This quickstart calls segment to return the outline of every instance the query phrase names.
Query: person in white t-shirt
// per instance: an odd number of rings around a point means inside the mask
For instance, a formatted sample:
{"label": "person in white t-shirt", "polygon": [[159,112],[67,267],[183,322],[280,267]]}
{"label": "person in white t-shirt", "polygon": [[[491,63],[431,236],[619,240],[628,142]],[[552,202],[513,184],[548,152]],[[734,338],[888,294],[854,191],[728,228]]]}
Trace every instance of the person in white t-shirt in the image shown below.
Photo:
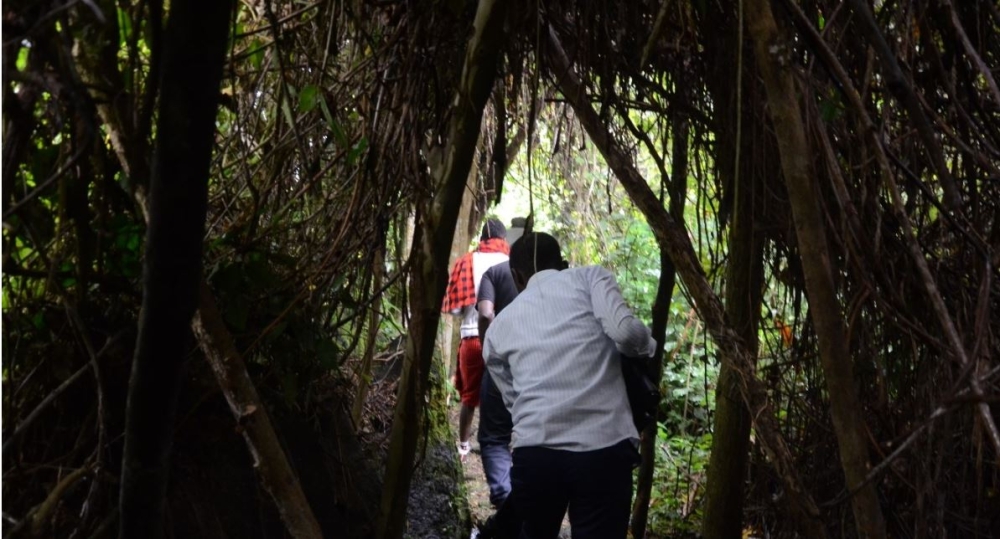
{"label": "person in white t-shirt", "polygon": [[509,246],[505,238],[506,229],[500,220],[489,218],[483,226],[480,242],[475,251],[467,253],[458,259],[451,273],[442,310],[461,318],[460,334],[462,339],[459,349],[457,380],[455,384],[461,395],[461,409],[459,419],[459,434],[458,449],[463,461],[471,448],[470,442],[472,422],[478,405],[483,369],[482,347],[478,333],[478,312],[476,308],[476,296],[482,276],[490,267],[508,260]]}

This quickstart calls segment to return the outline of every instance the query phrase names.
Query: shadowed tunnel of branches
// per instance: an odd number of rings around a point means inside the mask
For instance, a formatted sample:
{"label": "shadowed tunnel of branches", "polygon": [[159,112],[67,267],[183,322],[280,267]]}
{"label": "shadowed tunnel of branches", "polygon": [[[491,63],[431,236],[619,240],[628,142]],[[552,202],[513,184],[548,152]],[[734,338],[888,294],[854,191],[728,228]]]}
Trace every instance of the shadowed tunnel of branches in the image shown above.
{"label": "shadowed tunnel of branches", "polygon": [[[3,535],[11,537],[141,537],[137,522],[164,537],[467,537],[474,523],[448,417],[455,330],[439,311],[448,268],[469,246],[486,214],[523,202],[537,224],[557,234],[573,265],[602,264],[614,270],[632,307],[652,326],[660,345],[661,407],[658,426],[644,431],[630,533],[635,537],[994,537],[1000,534],[1000,340],[1000,8],[992,1],[678,0],[517,2],[243,1],[205,23],[196,3],[158,0],[9,0],[3,5]],[[226,49],[219,84],[210,55],[190,51],[178,27]],[[182,248],[191,275],[161,270]],[[154,325],[159,308],[176,309],[177,321]],[[178,99],[179,80],[199,88]],[[150,465],[137,446],[162,456]]]}

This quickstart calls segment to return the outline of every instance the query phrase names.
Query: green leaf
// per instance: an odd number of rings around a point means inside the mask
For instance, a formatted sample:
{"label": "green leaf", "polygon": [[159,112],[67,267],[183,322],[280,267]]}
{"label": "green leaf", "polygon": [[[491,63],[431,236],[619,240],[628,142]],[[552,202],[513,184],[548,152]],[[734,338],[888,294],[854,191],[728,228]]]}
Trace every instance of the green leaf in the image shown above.
{"label": "green leaf", "polygon": [[298,101],[298,108],[299,112],[310,112],[315,109],[318,103],[317,99],[319,92],[318,86],[312,85],[307,85],[299,92]]}
{"label": "green leaf", "polygon": [[255,69],[259,70],[263,62],[265,48],[263,43],[259,38],[255,38],[251,43],[249,48],[250,52],[248,58],[251,64]]}
{"label": "green leaf", "polygon": [[345,281],[346,283],[347,278],[346,274],[337,277],[332,284],[329,289],[330,291],[335,292],[339,291],[343,288]]}
{"label": "green leaf", "polygon": [[361,137],[357,143],[353,147],[347,156],[347,162],[350,167],[356,162],[357,158],[361,156],[367,148],[368,142],[366,137]]}
{"label": "green leaf", "polygon": [[257,288],[266,289],[275,286],[279,284],[277,278],[268,265],[264,260],[257,259],[249,261],[245,267],[245,273],[250,284]]}
{"label": "green leaf", "polygon": [[839,114],[839,108],[835,104],[830,101],[823,101],[820,105],[820,111],[822,117],[825,122],[829,122],[836,118]]}
{"label": "green leaf", "polygon": [[41,330],[45,328],[45,322],[44,313],[38,311],[32,318],[32,322],[36,329]]}
{"label": "green leaf", "polygon": [[23,47],[19,50],[16,62],[16,69],[19,71],[24,71],[26,68],[29,49],[28,47]]}
{"label": "green leaf", "polygon": [[322,114],[330,127],[336,141],[340,147],[345,148],[349,145],[349,140],[339,123],[334,119],[329,109],[325,99],[321,95],[319,102]]}
{"label": "green leaf", "polygon": [[129,47],[129,42],[132,32],[132,23],[131,18],[125,10],[118,8],[117,11],[117,15],[119,31],[119,45],[123,48]]}
{"label": "green leaf", "polygon": [[224,264],[219,267],[212,276],[212,280],[213,284],[226,294],[231,294],[236,295],[239,290],[243,289],[244,285],[241,268],[235,264]]}
{"label": "green leaf", "polygon": [[824,95],[818,96],[820,112],[824,121],[828,122],[833,120],[841,114],[841,104],[838,96],[832,90]]}
{"label": "green leaf", "polygon": [[322,114],[328,125],[332,126],[335,123],[330,112],[326,102],[325,97],[320,96],[319,103],[321,110]]}

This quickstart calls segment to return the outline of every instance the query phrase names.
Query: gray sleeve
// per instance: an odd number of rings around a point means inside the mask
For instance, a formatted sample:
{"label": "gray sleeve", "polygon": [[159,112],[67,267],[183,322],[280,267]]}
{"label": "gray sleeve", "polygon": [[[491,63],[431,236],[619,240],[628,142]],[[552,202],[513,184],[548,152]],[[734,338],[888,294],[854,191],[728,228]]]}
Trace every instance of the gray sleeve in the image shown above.
{"label": "gray sleeve", "polygon": [[603,268],[593,267],[586,274],[589,281],[593,309],[605,332],[616,344],[620,352],[629,356],[650,357],[655,353],[656,345],[649,330],[631,311],[626,305],[613,274]]}
{"label": "gray sleeve", "polygon": [[496,332],[492,333],[488,332],[483,347],[483,356],[485,365],[488,370],[494,384],[500,392],[503,398],[505,405],[509,410],[517,396],[513,386],[513,379],[508,360],[504,355],[498,352],[493,341]]}

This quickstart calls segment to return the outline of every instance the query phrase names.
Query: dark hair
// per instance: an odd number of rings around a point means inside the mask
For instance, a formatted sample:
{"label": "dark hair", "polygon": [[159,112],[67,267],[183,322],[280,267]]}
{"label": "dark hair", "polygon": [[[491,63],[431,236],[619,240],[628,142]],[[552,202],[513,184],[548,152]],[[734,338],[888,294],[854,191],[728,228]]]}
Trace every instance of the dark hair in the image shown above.
{"label": "dark hair", "polygon": [[486,220],[483,226],[480,239],[485,240],[495,238],[505,238],[507,233],[506,228],[500,219],[491,218]]}
{"label": "dark hair", "polygon": [[510,255],[510,267],[518,271],[528,278],[539,271],[550,269],[562,270],[565,266],[561,254],[561,249],[556,239],[547,233],[529,233],[518,239],[511,248]]}

